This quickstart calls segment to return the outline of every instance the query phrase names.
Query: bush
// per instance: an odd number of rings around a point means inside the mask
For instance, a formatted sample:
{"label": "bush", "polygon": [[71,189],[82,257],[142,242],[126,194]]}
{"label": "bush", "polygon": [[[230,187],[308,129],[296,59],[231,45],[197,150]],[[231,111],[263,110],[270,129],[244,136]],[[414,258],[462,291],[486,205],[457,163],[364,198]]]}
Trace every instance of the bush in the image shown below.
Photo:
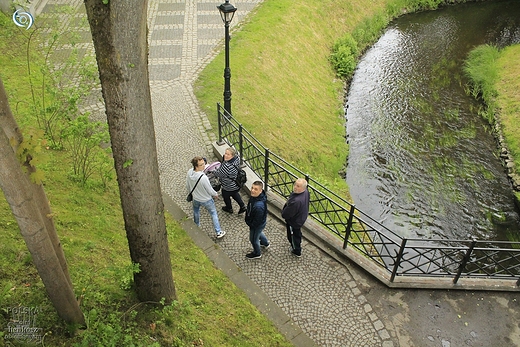
{"label": "bush", "polygon": [[329,58],[331,63],[336,71],[338,76],[343,78],[347,78],[352,75],[357,64],[357,58],[359,54],[358,46],[356,40],[349,33],[341,39],[336,42],[333,47],[333,52]]}
{"label": "bush", "polygon": [[339,40],[333,45],[332,52],[329,59],[338,76],[345,79],[350,79],[355,69],[359,57],[366,49],[377,41],[381,35],[382,31],[388,26],[390,20],[408,12],[422,10],[432,10],[438,8],[441,4],[454,2],[452,0],[395,0],[387,4],[385,11],[377,13],[361,22],[353,31],[351,36],[348,34]]}
{"label": "bush", "polygon": [[489,45],[482,45],[472,50],[469,54],[464,66],[464,71],[472,80],[471,94],[475,97],[480,95],[486,100],[492,100],[497,94],[494,85],[498,78],[498,68],[495,63],[499,56],[499,51],[496,47]]}
{"label": "bush", "polygon": [[471,81],[469,93],[474,97],[479,97],[486,101],[487,108],[480,113],[490,124],[494,124],[494,116],[496,108],[497,108],[496,101],[497,92],[495,88],[496,81],[498,80],[498,67],[496,62],[500,54],[499,50],[495,47],[488,45],[483,45],[476,48],[470,52],[464,66],[464,71]]}
{"label": "bush", "polygon": [[[84,185],[89,177],[95,172],[97,168],[103,168],[109,172],[111,171],[110,159],[106,152],[101,146],[109,141],[110,138],[107,124],[102,122],[93,122],[88,119],[88,115],[81,115],[69,123],[68,127],[63,132],[63,137],[67,145],[73,164],[73,179]],[[104,170],[99,170],[102,181],[106,176]]]}
{"label": "bush", "polygon": [[349,79],[353,74],[359,57],[365,49],[375,42],[380,36],[382,31],[388,24],[388,18],[384,13],[379,13],[364,21],[354,30],[352,34],[347,34],[337,41],[333,46],[329,60],[334,68],[338,76],[345,79]]}

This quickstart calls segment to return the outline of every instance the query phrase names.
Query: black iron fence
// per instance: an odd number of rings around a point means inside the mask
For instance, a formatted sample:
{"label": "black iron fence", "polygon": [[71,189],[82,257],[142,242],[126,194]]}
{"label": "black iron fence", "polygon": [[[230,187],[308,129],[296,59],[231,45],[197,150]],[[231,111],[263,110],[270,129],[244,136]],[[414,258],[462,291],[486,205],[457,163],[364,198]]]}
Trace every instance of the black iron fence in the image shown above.
{"label": "black iron fence", "polygon": [[351,247],[389,273],[391,283],[398,276],[449,277],[455,285],[461,277],[509,280],[516,281],[515,285],[520,287],[520,242],[436,239],[423,239],[403,238],[358,209],[353,205],[263,146],[260,142],[217,103],[219,140],[237,149],[242,163],[246,165],[262,179],[270,190],[283,198],[287,198],[292,191],[294,181],[301,176],[307,180],[310,194],[310,209],[309,216],[341,240],[344,249]]}

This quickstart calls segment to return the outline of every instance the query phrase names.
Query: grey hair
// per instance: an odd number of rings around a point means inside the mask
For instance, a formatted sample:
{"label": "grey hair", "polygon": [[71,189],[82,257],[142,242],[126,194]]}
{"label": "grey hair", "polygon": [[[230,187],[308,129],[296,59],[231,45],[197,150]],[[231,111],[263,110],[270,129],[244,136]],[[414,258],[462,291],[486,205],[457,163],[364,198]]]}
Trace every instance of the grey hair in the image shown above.
{"label": "grey hair", "polygon": [[229,147],[225,150],[228,151],[231,153],[233,157],[235,156],[237,152],[234,148],[230,147]]}
{"label": "grey hair", "polygon": [[306,189],[308,185],[308,183],[306,179],[302,178],[299,178],[295,181],[301,184],[303,189]]}

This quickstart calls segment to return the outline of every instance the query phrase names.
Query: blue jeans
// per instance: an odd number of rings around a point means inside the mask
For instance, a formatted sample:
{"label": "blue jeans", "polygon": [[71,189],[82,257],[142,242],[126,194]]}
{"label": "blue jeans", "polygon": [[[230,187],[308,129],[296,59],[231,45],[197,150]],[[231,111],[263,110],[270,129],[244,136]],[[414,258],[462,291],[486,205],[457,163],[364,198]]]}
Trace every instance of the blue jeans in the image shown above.
{"label": "blue jeans", "polygon": [[210,214],[212,219],[215,230],[215,231],[218,235],[221,231],[217,212],[215,204],[213,199],[211,199],[205,202],[201,202],[194,200],[193,201],[193,209],[194,221],[197,226],[200,226],[200,206],[201,206],[205,207]]}
{"label": "blue jeans", "polygon": [[265,246],[269,245],[269,241],[268,240],[263,232],[264,229],[266,224],[263,224],[262,226],[254,228],[250,226],[250,241],[253,247],[253,251],[255,255],[261,255],[261,252],[260,245],[264,245]]}

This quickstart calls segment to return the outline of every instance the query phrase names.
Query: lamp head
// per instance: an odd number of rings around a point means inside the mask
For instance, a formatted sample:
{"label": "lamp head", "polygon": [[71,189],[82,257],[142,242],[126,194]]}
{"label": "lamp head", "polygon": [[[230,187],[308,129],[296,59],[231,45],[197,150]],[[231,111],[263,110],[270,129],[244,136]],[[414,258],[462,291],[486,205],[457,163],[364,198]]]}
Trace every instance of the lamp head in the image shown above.
{"label": "lamp head", "polygon": [[236,12],[237,8],[233,6],[233,5],[229,3],[229,0],[227,0],[222,4],[216,7],[220,10],[219,11],[222,19],[225,24],[229,24],[232,20],[235,12]]}

